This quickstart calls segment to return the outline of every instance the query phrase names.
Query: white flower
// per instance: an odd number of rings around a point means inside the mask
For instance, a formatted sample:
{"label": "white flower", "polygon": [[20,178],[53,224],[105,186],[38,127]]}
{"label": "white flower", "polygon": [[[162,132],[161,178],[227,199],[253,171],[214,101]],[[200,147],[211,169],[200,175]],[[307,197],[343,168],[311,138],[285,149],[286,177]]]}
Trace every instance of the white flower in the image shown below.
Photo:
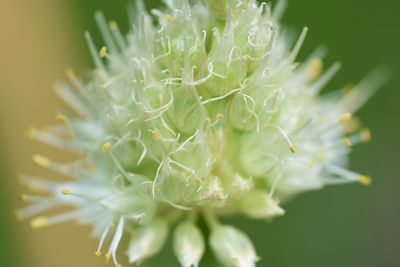
{"label": "white flower", "polygon": [[205,243],[201,231],[193,223],[189,222],[184,222],[179,225],[175,231],[174,236],[174,250],[177,257],[179,261],[183,267],[196,267],[198,266],[205,249]]}
{"label": "white flower", "polygon": [[160,220],[156,220],[143,227],[132,237],[127,253],[130,263],[141,263],[145,259],[154,255],[159,252],[162,248],[164,244],[167,237],[168,230],[165,222]]}
{"label": "white flower", "polygon": [[[90,79],[84,80],[69,71],[70,84],[59,84],[57,92],[73,110],[55,115],[58,123],[41,130],[32,128],[26,133],[33,139],[62,149],[79,152],[83,156],[74,162],[60,163],[41,155],[34,155],[35,164],[71,178],[68,182],[58,182],[40,177],[22,176],[19,182],[33,193],[23,195],[22,199],[30,204],[16,213],[20,219],[40,216],[32,220],[32,228],[39,228],[68,221],[94,225],[94,233],[100,240],[96,255],[105,250],[106,259],[118,266],[117,251],[123,234],[132,233],[127,254],[131,262],[138,263],[154,255],[162,249],[169,227],[177,223],[183,223],[175,232],[175,251],[183,267],[197,266],[204,251],[202,236],[192,219],[205,214],[212,230],[210,244],[219,260],[227,266],[255,266],[257,258],[250,240],[242,233],[231,227],[218,225],[217,219],[227,214],[243,214],[253,218],[269,218],[285,214],[278,204],[302,192],[321,188],[326,185],[353,182],[370,183],[370,178],[347,170],[347,157],[353,144],[370,140],[369,130],[359,130],[353,115],[382,83],[384,76],[379,71],[343,94],[320,94],[323,88],[339,69],[340,64],[334,64],[323,73],[322,52],[317,50],[303,64],[296,61],[307,32],[306,27],[294,44],[284,35],[279,20],[286,2],[282,0],[272,12],[266,3],[260,5],[254,0],[198,0],[192,7],[187,0],[166,0],[167,8],[146,13],[142,1],[137,1],[136,14],[131,17],[136,23],[131,32],[124,38],[115,22],[108,23],[100,12],[96,17],[106,45],[97,49],[88,32],[86,36],[95,65]],[[72,207],[71,211],[49,217],[39,215],[51,209],[65,206]],[[111,240],[109,248],[104,250],[102,245]]]}
{"label": "white flower", "polygon": [[212,231],[210,237],[210,245],[214,252],[216,256],[225,266],[236,267],[254,267],[256,262],[259,261],[251,241],[245,234],[231,226],[225,226],[217,225]]}

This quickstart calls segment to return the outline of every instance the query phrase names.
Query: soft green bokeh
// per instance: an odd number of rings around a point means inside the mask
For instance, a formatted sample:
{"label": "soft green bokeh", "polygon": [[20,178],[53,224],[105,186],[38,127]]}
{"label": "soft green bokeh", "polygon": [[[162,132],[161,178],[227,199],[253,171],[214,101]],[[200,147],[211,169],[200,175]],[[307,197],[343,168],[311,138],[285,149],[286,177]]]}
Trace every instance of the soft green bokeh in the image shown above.
{"label": "soft green bokeh", "polygon": [[[400,134],[400,77],[399,73],[400,67],[400,17],[398,13],[400,2],[391,0],[347,0],[325,1],[317,0],[299,1],[291,0],[283,21],[298,30],[303,26],[308,26],[310,31],[302,53],[303,58],[321,43],[329,48],[327,64],[339,59],[343,64],[343,68],[328,88],[335,89],[348,82],[355,83],[375,67],[381,65],[387,66],[393,73],[391,80],[358,114],[366,125],[372,129],[373,139],[370,144],[357,146],[351,158],[352,169],[372,175],[374,179],[371,187],[363,187],[357,184],[327,188],[321,191],[304,194],[285,206],[287,214],[271,223],[231,218],[231,222],[247,232],[254,242],[263,261],[260,266],[290,267],[305,266],[309,267],[400,266],[399,244],[400,240],[400,158],[397,154],[400,150],[398,138]],[[108,18],[112,18],[119,22],[123,29],[127,30],[126,1],[73,0],[71,4],[79,26],[76,32],[91,31],[99,45],[101,39],[94,23],[93,14],[96,9],[103,10]],[[20,255],[14,240],[11,213],[6,201],[8,193],[1,182],[0,208],[3,212],[0,222],[0,250],[1,266],[22,267],[18,262]],[[172,249],[169,248],[161,254],[163,261],[154,261],[155,266],[178,266],[172,255]],[[0,177],[7,177],[6,157],[0,150]],[[81,41],[77,46],[85,49],[83,34]],[[152,7],[159,5],[158,1],[145,1],[151,3]],[[201,266],[217,266],[205,261]],[[175,264],[165,265],[166,260]]]}

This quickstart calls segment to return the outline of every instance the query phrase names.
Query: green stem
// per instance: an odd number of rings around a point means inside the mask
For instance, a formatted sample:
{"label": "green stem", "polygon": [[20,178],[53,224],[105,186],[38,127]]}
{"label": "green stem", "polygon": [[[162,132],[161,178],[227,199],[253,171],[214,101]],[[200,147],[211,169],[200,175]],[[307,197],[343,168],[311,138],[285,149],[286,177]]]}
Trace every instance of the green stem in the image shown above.
{"label": "green stem", "polygon": [[205,220],[208,225],[208,227],[212,230],[213,230],[221,225],[217,218],[212,212],[205,210],[203,210],[203,215]]}

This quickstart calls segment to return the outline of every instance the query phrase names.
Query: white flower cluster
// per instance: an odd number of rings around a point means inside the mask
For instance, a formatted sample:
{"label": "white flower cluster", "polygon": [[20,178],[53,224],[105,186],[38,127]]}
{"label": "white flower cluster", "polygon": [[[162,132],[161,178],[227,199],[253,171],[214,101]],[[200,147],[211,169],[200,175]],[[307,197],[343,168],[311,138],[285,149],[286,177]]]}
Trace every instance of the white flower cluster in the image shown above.
{"label": "white flower cluster", "polygon": [[130,242],[126,253],[131,263],[139,263],[159,252],[163,247],[170,229],[175,227],[173,243],[177,258],[183,267],[198,266],[206,247],[202,231],[197,226],[198,218],[204,218],[210,228],[209,245],[219,262],[229,267],[255,267],[258,257],[249,238],[243,232],[217,221],[219,217],[240,213],[255,219],[268,219],[286,213],[278,204],[302,192],[321,188],[325,185],[353,182],[370,183],[369,177],[346,170],[347,158],[351,145],[371,139],[369,130],[359,129],[358,120],[351,115],[366,101],[382,81],[378,73],[343,93],[320,95],[321,90],[339,69],[339,63],[322,72],[323,51],[317,50],[302,65],[295,61],[307,33],[306,27],[296,42],[291,43],[278,24],[286,2],[281,0],[273,12],[268,4],[259,4],[254,0],[213,0],[197,1],[192,5],[186,0],[164,0],[168,8],[147,13],[141,1],[137,1],[136,13],[132,16],[135,21],[131,31],[125,38],[115,22],[108,23],[100,12],[95,15],[106,45],[98,50],[90,36],[86,36],[95,65],[90,80],[83,81],[69,71],[70,85],[61,84],[56,91],[73,109],[70,115],[59,114],[55,117],[61,122],[42,130],[29,129],[29,137],[60,148],[79,152],[84,156],[75,162],[59,163],[40,155],[34,155],[34,163],[72,178],[67,182],[57,182],[39,177],[21,177],[21,183],[34,193],[21,196],[29,204],[17,213],[20,218],[28,218],[58,207],[71,207],[70,211],[53,216],[40,216],[32,220],[32,228],[38,228],[71,220],[94,226],[94,233],[100,240],[96,255],[104,253],[107,261],[113,261],[118,267],[117,251],[123,235],[130,235]]}

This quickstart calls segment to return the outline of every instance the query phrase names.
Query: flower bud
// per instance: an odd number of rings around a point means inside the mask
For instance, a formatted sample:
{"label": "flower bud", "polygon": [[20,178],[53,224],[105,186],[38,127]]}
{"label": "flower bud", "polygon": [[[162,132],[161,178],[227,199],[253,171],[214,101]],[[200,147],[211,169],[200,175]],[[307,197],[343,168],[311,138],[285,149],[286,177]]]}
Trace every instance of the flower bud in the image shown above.
{"label": "flower bud", "polygon": [[256,129],[257,125],[257,117],[254,116],[255,114],[252,106],[251,108],[252,103],[250,99],[244,95],[238,94],[233,97],[230,102],[228,107],[229,117],[230,122],[234,128],[245,131],[251,131]]}
{"label": "flower bud", "polygon": [[167,238],[168,230],[166,222],[162,220],[156,220],[148,225],[144,226],[137,231],[132,237],[126,254],[129,258],[129,263],[139,263],[143,261],[143,260],[156,254],[161,250]]}
{"label": "flower bud", "polygon": [[252,218],[258,219],[263,218],[270,218],[282,215],[286,212],[278,205],[278,203],[270,197],[267,193],[262,190],[258,190],[249,194],[246,199],[242,202],[241,207],[243,213]]}
{"label": "flower bud", "polygon": [[176,89],[173,94],[174,100],[172,106],[172,112],[170,113],[170,117],[177,129],[181,132],[188,134],[193,134],[196,130],[200,128],[204,121],[205,117],[205,110],[196,96],[196,88],[188,86],[183,86]]}
{"label": "flower bud", "polygon": [[193,223],[189,222],[185,222],[180,224],[175,231],[174,238],[174,250],[177,257],[182,267],[197,267],[204,252],[205,248],[205,243],[201,231]]}
{"label": "flower bud", "polygon": [[250,191],[253,187],[253,182],[251,178],[244,178],[238,174],[236,173],[233,178],[231,183],[229,187],[229,191],[228,194],[233,196],[237,198],[241,197]]}
{"label": "flower bud", "polygon": [[201,195],[201,199],[200,197],[201,202],[209,207],[218,208],[224,207],[225,206],[228,199],[228,197],[225,192],[223,187],[221,184],[220,178],[215,176],[210,176],[212,177],[207,177],[207,180],[206,180],[202,190],[200,193]]}
{"label": "flower bud", "polygon": [[218,226],[211,232],[210,241],[210,245],[213,250],[215,255],[219,261],[223,264],[228,267],[255,267],[255,263],[259,261],[252,243],[248,237],[242,232],[233,227],[229,226]]}

